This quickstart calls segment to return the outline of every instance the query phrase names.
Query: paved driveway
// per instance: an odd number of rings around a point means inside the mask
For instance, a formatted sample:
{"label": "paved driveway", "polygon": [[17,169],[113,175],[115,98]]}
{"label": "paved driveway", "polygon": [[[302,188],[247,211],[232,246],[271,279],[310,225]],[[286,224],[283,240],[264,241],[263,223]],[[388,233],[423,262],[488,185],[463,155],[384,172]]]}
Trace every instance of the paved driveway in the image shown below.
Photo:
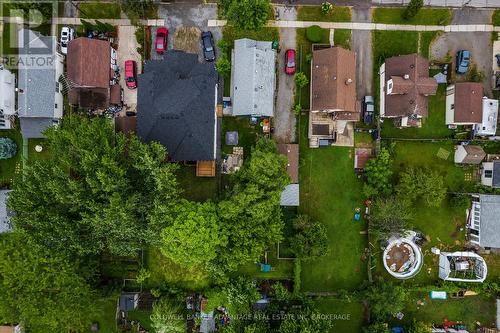
{"label": "paved driveway", "polygon": [[[359,101],[366,95],[373,95],[372,88],[373,65],[372,58],[372,35],[371,31],[363,30],[353,30],[352,33],[351,48],[356,54],[357,80],[357,97]],[[354,22],[371,22],[371,9],[367,8],[353,8],[352,15]]]}
{"label": "paved driveway", "polygon": [[[183,3],[173,3],[171,4],[163,4],[159,5],[158,12],[159,18],[164,19],[166,27],[169,31],[168,50],[173,49],[173,38],[176,28],[183,26],[188,27],[196,27],[203,31],[210,30],[213,34],[215,42],[222,37],[222,32],[220,28],[214,27],[208,28],[207,26],[208,20],[217,19],[217,4]],[[154,49],[154,39],[152,44],[151,59],[160,59],[162,56],[157,55]],[[156,33],[156,28],[151,28],[153,40]],[[201,43],[200,41],[200,59],[201,57]]]}
{"label": "paved driveway", "polygon": [[137,64],[137,72],[141,73],[142,64],[140,55],[137,51],[138,44],[135,35],[136,28],[133,26],[119,26],[118,33],[118,39],[119,39],[117,52],[118,58],[118,62],[121,72],[120,84],[124,93],[123,98],[124,106],[122,113],[129,111],[136,111],[137,103],[137,89],[132,90],[127,88],[124,79],[125,78],[124,71],[124,64],[126,60],[135,60]]}
{"label": "paved driveway", "polygon": [[[275,109],[274,126],[274,138],[281,143],[285,143],[296,142],[295,133],[296,119],[292,110],[294,102],[294,97],[295,85],[293,75],[287,75],[284,70],[285,66],[285,53],[287,49],[296,49],[296,29],[280,29],[280,45],[281,51],[278,55],[278,85],[277,100]],[[295,20],[297,15],[295,7],[289,7],[279,6],[279,17],[285,20]]]}
{"label": "paved driveway", "polygon": [[[482,71],[485,77],[484,84],[485,92],[487,95],[491,95],[492,57],[491,33],[476,32],[470,33],[445,33],[436,39],[431,48],[431,55],[432,59],[441,60],[446,58],[449,53],[453,58],[453,72],[455,69],[455,55],[458,50],[466,49],[471,51],[472,55],[472,61],[477,67],[478,71]],[[457,81],[462,81],[466,79],[464,75],[457,76]]]}

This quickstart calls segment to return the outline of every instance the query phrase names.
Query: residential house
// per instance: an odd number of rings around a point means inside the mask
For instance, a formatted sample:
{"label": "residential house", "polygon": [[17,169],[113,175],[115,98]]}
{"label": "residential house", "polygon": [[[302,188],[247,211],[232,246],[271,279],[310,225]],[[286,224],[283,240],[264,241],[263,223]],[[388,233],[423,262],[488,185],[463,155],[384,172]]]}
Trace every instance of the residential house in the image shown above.
{"label": "residential house", "polygon": [[483,161],[486,156],[486,154],[482,148],[482,147],[475,145],[456,145],[455,148],[454,162],[458,164],[472,164],[479,165]]}
{"label": "residential house", "polygon": [[476,124],[474,128],[476,135],[481,136],[492,136],[496,135],[497,129],[498,117],[499,105],[499,101],[495,99],[483,98],[482,103],[482,124]]}
{"label": "residential house", "polygon": [[7,203],[8,194],[12,191],[10,190],[0,190],[0,233],[8,232],[8,231],[12,230],[12,226],[10,220],[12,213],[7,207],[6,201]]}
{"label": "residential house", "polygon": [[232,55],[231,84],[232,116],[239,116],[266,117],[273,117],[274,113],[274,105],[276,85],[276,50],[272,48],[272,42],[259,41],[246,38],[235,40]]}
{"label": "residential house", "polygon": [[353,123],[360,119],[360,106],[356,98],[356,68],[355,53],[340,47],[332,47],[313,50],[311,69],[309,128],[308,130],[309,144],[311,148],[334,144],[344,146],[354,146],[354,128]]}
{"label": "residential house", "polygon": [[481,83],[467,82],[462,82],[447,86],[446,94],[446,124],[451,128],[455,128],[460,125],[470,125],[481,124],[483,119],[482,105],[483,97],[483,86]]}
{"label": "residential house", "polygon": [[52,36],[44,36],[37,32],[27,29],[22,29],[18,31],[19,59],[25,59],[37,56],[40,62],[21,62],[18,69],[18,116],[20,120],[21,131],[23,138],[27,139],[34,138],[43,138],[45,129],[58,123],[63,114],[63,97],[59,81],[63,74],[64,68],[64,57],[60,53],[56,51],[56,37]]}
{"label": "residential house", "polygon": [[15,91],[16,87],[15,86],[16,84],[15,75],[7,69],[0,65],[0,129],[11,129],[13,124],[11,117],[15,115],[16,111]]}
{"label": "residential house", "polygon": [[121,103],[121,89],[117,79],[116,68],[116,50],[113,49],[108,41],[88,38],[84,37],[73,39],[68,45],[67,64],[67,79],[69,87],[69,91],[68,95],[70,104],[79,106],[83,108],[102,110],[107,108],[112,105],[117,105]]}
{"label": "residential house", "polygon": [[282,155],[287,156],[287,172],[290,178],[291,184],[287,185],[282,193],[281,197],[280,206],[299,206],[300,202],[299,197],[300,192],[299,181],[299,144],[278,144],[278,152]]}
{"label": "residential house", "polygon": [[472,206],[468,211],[467,224],[468,234],[468,238],[471,243],[486,250],[491,249],[500,249],[500,195],[493,195],[480,194],[472,196]]}
{"label": "residential house", "polygon": [[[147,60],[144,67],[144,73],[138,76],[137,134],[145,142],[157,141],[164,145],[167,149],[169,160],[181,162],[197,162],[200,168],[210,164],[210,176],[215,176],[215,166],[220,154],[219,150],[220,132],[220,120],[217,116],[217,74],[213,65],[209,63],[199,63],[197,54],[191,54],[178,51],[168,51],[162,60]],[[204,170],[204,176],[208,176]]]}
{"label": "residential house", "polygon": [[485,162],[482,163],[481,182],[482,185],[494,188],[500,188],[500,159],[498,155],[494,157],[488,156]]}
{"label": "residential house", "polygon": [[381,118],[388,118],[393,119],[396,126],[401,128],[408,127],[420,127],[422,123],[422,119],[428,116],[428,96],[435,95],[437,90],[438,85],[435,79],[429,76],[429,61],[416,53],[393,57],[386,59],[384,64],[380,68],[379,72],[380,86],[380,107],[379,109]]}

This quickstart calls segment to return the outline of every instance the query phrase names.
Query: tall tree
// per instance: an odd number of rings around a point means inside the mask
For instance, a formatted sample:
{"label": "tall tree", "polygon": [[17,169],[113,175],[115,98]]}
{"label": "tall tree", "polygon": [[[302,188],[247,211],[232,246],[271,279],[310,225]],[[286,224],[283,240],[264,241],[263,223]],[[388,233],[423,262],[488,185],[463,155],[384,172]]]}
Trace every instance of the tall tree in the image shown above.
{"label": "tall tree", "polygon": [[366,183],[364,187],[365,196],[372,197],[380,195],[386,196],[392,192],[392,186],[391,181],[392,171],[391,167],[392,161],[389,152],[386,148],[382,148],[377,157],[368,161],[365,167],[366,175]]}
{"label": "tall tree", "polygon": [[444,178],[435,170],[420,168],[408,168],[401,174],[400,181],[396,188],[396,190],[400,196],[405,196],[409,201],[414,201],[421,198],[429,207],[439,207],[446,196],[446,188]]}
{"label": "tall tree", "polygon": [[180,306],[176,304],[176,302],[164,298],[154,303],[152,313],[150,318],[152,323],[153,330],[157,333],[182,333],[186,332],[186,318],[182,314],[182,310]]}
{"label": "tall tree", "polygon": [[91,317],[94,313],[92,308],[95,296],[83,275],[79,272],[78,262],[62,256],[54,251],[41,247],[26,241],[25,234],[14,232],[0,236],[0,280],[2,284],[0,291],[0,319],[5,322],[21,322],[26,330],[32,332],[64,332],[87,329],[91,322]]}
{"label": "tall tree", "polygon": [[410,205],[408,201],[398,197],[392,196],[388,198],[379,198],[373,201],[370,218],[370,231],[379,237],[384,238],[395,233],[400,233],[408,228],[413,216],[410,209]]}
{"label": "tall tree", "polygon": [[223,0],[223,7],[228,8],[225,11],[225,15],[228,21],[228,23],[238,29],[247,30],[256,30],[262,28],[267,22],[270,10],[271,10],[271,5],[269,0],[233,0],[229,3]]}
{"label": "tall tree", "polygon": [[317,221],[312,220],[308,215],[299,215],[294,221],[293,225],[296,233],[291,239],[291,246],[293,251],[298,258],[306,260],[326,255],[328,252],[328,242],[327,231],[324,225]]}
{"label": "tall tree", "polygon": [[258,261],[263,252],[268,245],[281,240],[283,224],[281,217],[280,199],[281,193],[289,182],[289,178],[286,171],[286,159],[277,152],[276,144],[271,139],[260,139],[253,150],[249,160],[235,176],[235,185],[231,192],[231,197],[218,203],[218,213],[222,224],[221,227],[226,229],[228,236],[228,244],[220,253],[217,260],[220,264],[219,268],[230,270],[246,262]]}
{"label": "tall tree", "polygon": [[371,314],[376,321],[384,321],[401,311],[405,308],[408,298],[408,294],[404,287],[392,285],[392,284],[383,282],[372,286],[367,290],[366,299],[369,301]]}
{"label": "tall tree", "polygon": [[173,210],[172,214],[168,218],[168,226],[163,229],[161,233],[162,239],[161,251],[167,257],[179,264],[189,267],[199,266],[207,263],[216,258],[217,254],[216,252],[219,247],[224,247],[227,242],[227,238],[219,224],[216,212],[216,205],[211,202],[200,203],[183,200]]}
{"label": "tall tree", "polygon": [[175,203],[177,197],[176,182],[174,174],[175,165],[162,163],[166,158],[166,150],[159,144],[142,144],[135,136],[128,139],[121,133],[115,134],[109,120],[102,118],[90,119],[72,116],[64,119],[60,125],[47,131],[48,145],[52,153],[50,159],[29,165],[14,185],[14,190],[9,196],[8,205],[15,213],[12,219],[15,228],[29,230],[29,238],[36,243],[50,248],[54,251],[83,255],[107,252],[118,255],[132,255],[147,242],[158,241],[162,221],[158,219],[152,221],[151,216],[157,216],[159,212],[168,213],[168,208]]}

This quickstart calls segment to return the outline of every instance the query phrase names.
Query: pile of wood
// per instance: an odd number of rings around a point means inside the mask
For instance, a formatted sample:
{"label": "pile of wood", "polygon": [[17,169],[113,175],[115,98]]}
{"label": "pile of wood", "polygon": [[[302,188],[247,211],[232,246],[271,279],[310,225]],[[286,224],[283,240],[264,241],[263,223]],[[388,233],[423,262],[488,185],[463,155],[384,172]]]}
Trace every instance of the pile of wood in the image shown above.
{"label": "pile of wood", "polygon": [[193,27],[181,27],[176,30],[173,38],[174,48],[176,50],[184,51],[190,53],[199,53],[201,47],[200,44],[201,32],[199,28]]}

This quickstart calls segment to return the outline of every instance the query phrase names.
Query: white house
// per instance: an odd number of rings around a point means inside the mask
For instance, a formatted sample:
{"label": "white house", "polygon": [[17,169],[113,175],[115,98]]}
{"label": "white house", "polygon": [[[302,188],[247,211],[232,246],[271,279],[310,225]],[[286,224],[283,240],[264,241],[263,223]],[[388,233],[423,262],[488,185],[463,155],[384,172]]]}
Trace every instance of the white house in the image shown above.
{"label": "white house", "polygon": [[12,125],[10,117],[14,115],[16,110],[15,107],[15,75],[4,67],[0,65],[0,129],[8,129],[12,128]]}
{"label": "white house", "polygon": [[488,195],[481,194],[472,196],[472,206],[468,212],[467,225],[469,240],[471,243],[485,249],[500,249],[500,195]]}
{"label": "white house", "polygon": [[482,103],[482,124],[475,124],[475,131],[476,135],[481,136],[492,136],[496,135],[498,118],[499,101],[495,99],[483,98]]}

